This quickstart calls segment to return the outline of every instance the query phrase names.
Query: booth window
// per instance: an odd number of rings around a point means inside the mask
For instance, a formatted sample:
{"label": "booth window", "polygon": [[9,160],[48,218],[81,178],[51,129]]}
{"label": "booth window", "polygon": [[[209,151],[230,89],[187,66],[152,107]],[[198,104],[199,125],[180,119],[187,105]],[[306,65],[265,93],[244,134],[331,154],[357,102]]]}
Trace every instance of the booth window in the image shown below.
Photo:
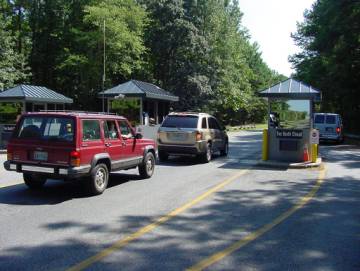
{"label": "booth window", "polygon": [[293,100],[277,99],[270,102],[270,126],[273,127],[287,129],[304,129],[310,127],[310,100]]}
{"label": "booth window", "polygon": [[55,110],[55,104],[51,103],[47,104],[47,110],[51,111],[54,110]]}

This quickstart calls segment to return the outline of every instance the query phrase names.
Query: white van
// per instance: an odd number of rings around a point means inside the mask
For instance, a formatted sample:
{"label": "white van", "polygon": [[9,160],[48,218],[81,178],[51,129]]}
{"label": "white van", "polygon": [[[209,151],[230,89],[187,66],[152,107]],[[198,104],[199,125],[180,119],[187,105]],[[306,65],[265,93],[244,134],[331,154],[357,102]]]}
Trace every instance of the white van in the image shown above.
{"label": "white van", "polygon": [[344,138],[343,133],[343,128],[342,119],[340,115],[339,114],[329,113],[315,113],[314,116],[314,128],[319,130],[320,138],[320,140],[333,140],[338,142],[342,142]]}

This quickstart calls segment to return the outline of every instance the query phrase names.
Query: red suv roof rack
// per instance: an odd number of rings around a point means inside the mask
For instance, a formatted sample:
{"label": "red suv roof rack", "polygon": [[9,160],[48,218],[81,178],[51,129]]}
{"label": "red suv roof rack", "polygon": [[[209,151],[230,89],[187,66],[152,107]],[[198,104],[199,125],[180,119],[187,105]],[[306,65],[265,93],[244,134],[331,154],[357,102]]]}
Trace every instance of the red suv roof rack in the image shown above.
{"label": "red suv roof rack", "polygon": [[40,112],[49,113],[70,113],[87,114],[95,114],[104,115],[102,114],[111,115],[117,115],[116,113],[104,112],[97,112],[85,111],[69,110],[40,110]]}

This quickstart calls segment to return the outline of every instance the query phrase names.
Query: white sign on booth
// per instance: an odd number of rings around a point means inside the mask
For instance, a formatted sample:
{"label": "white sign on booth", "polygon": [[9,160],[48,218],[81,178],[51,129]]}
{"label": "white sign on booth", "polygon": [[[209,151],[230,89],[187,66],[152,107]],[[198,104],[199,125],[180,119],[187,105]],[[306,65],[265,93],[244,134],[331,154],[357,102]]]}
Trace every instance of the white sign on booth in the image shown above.
{"label": "white sign on booth", "polygon": [[319,130],[315,129],[313,129],[310,134],[310,144],[319,144]]}

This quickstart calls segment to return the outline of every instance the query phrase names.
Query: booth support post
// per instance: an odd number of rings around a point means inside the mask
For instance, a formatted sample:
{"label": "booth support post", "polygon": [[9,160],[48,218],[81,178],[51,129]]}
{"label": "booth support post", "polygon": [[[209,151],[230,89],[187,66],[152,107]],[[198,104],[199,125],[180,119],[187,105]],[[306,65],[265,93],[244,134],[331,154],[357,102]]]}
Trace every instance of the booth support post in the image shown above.
{"label": "booth support post", "polygon": [[265,129],[263,131],[263,137],[262,154],[262,159],[263,161],[267,161],[268,159],[268,131],[269,130]]}
{"label": "booth support post", "polygon": [[318,144],[312,144],[311,147],[311,162],[314,163],[317,161],[318,155]]}

